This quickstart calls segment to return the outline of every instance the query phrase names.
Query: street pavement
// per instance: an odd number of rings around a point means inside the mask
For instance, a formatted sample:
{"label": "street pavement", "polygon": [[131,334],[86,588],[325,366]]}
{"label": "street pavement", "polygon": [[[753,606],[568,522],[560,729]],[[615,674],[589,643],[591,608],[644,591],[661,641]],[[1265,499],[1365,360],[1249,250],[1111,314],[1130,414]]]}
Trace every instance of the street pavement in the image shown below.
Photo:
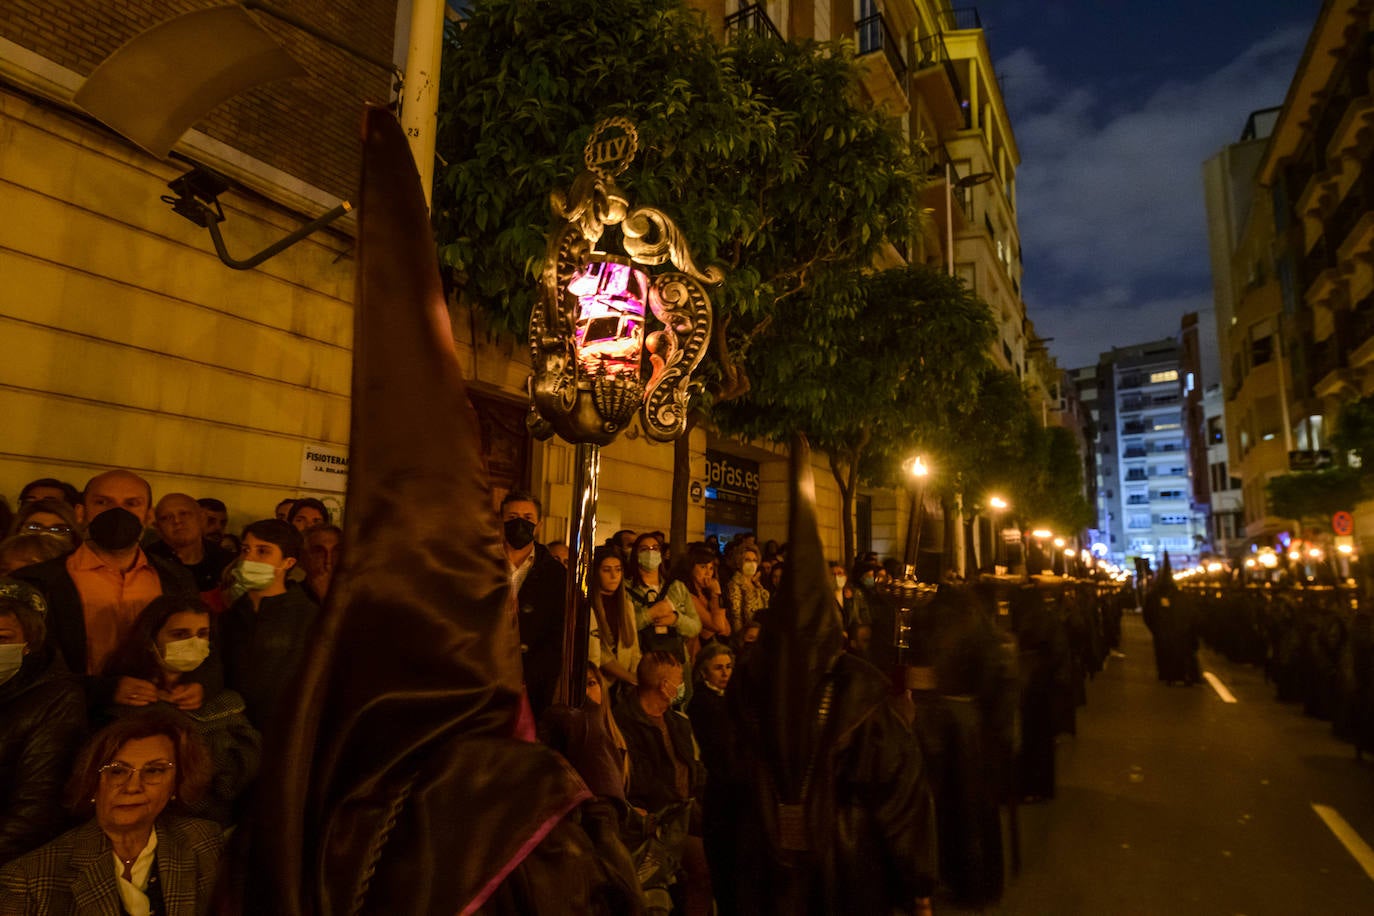
{"label": "street pavement", "polygon": [[1111,916],[1321,914],[1374,914],[1374,880],[1312,806],[1326,806],[1353,831],[1352,844],[1374,870],[1374,762],[1356,762],[1352,747],[1331,737],[1328,723],[1304,717],[1299,706],[1277,703],[1258,669],[1234,665],[1204,651],[1201,663],[1237,701],[1227,704],[1210,684],[1169,687],[1156,680],[1149,632],[1138,617],[1127,616],[1121,651],[1088,686],[1088,706],[1079,710],[1077,737],[1061,737],[1058,749],[1058,795],[1053,801],[1021,808],[1023,869],[1010,883],[1001,905],[988,913]]}

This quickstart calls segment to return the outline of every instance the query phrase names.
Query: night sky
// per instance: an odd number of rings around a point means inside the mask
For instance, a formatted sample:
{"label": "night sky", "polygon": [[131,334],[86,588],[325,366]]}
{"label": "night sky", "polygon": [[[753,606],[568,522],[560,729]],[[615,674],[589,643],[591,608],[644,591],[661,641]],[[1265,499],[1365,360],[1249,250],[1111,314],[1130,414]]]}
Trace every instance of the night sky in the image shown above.
{"label": "night sky", "polygon": [[1018,172],[1019,218],[1025,268],[1023,290],[1029,314],[1064,369],[1093,364],[1101,351],[1174,334],[1185,311],[1198,311],[1209,361],[1204,370],[1206,384],[1218,382],[1214,319],[1201,173],[1203,162],[1238,139],[1251,111],[1281,105],[1321,5],[1320,0],[986,0],[978,5],[1023,161]]}

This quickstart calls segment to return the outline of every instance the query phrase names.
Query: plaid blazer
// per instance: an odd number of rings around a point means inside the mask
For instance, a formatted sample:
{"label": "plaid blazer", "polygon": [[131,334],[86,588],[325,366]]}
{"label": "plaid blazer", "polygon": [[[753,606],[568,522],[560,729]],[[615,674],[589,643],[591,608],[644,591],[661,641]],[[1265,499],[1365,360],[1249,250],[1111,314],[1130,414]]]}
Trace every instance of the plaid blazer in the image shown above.
{"label": "plaid blazer", "polygon": [[[0,869],[0,916],[121,916],[122,908],[111,858],[112,845],[94,819]],[[221,827],[211,821],[169,816],[157,820],[158,843],[155,855],[168,916],[206,916],[209,911],[222,844]]]}

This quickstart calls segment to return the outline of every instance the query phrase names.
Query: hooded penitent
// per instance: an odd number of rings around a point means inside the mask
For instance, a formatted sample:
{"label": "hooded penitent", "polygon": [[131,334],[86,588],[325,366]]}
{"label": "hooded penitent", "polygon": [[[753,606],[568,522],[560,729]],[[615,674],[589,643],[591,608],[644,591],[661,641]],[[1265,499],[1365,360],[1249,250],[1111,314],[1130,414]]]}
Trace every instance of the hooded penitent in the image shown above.
{"label": "hooded penitent", "polygon": [[384,109],[370,109],[365,119],[363,177],[360,198],[351,434],[346,529],[347,555],[303,666],[287,728],[270,737],[263,764],[250,885],[266,888],[268,899],[260,911],[286,916],[311,913],[469,913],[479,908],[588,792],[556,753],[514,737],[522,691],[517,629],[476,419],[457,360],[418,174],[398,122]]}
{"label": "hooded penitent", "polygon": [[789,520],[789,561],[785,567],[780,599],[771,604],[755,650],[750,678],[766,708],[775,711],[760,737],[783,802],[799,802],[808,767],[818,740],[815,717],[824,675],[843,648],[843,626],[818,529],[815,511],[815,490],[809,444],[798,436],[791,449],[792,495]]}
{"label": "hooded penitent", "polygon": [[908,912],[918,897],[928,894],[933,873],[931,807],[917,740],[889,702],[890,680],[865,660],[841,652],[842,623],[818,530],[809,447],[800,439],[792,446],[792,496],[789,530],[789,558],[781,589],[766,613],[758,642],[731,682],[727,693],[748,783],[747,801],[735,813],[739,913],[779,914]]}

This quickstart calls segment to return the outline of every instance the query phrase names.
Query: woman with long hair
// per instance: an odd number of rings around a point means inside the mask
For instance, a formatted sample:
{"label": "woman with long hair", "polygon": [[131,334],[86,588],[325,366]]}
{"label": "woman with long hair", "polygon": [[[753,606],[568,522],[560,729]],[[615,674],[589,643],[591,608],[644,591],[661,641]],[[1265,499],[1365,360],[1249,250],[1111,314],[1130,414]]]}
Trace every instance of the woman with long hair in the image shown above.
{"label": "woman with long hair", "polygon": [[600,670],[611,682],[610,687],[623,684],[632,687],[637,683],[635,674],[641,654],[636,630],[635,609],[625,586],[623,564],[619,552],[613,548],[603,547],[596,551],[593,563],[594,576],[590,602],[601,645]]}
{"label": "woman with long hair", "polygon": [[716,637],[723,638],[730,636],[731,629],[727,614],[721,603],[721,587],[718,575],[718,557],[704,543],[692,543],[688,548],[675,577],[681,580],[687,588],[702,623],[700,639],[703,643]]}
{"label": "woman with long hair", "polygon": [[632,548],[629,592],[634,608],[641,652],[666,651],[686,666],[688,659],[686,642],[701,633],[703,624],[684,582],[664,576],[662,568],[663,546],[660,536],[653,533],[643,533],[636,539]]}

